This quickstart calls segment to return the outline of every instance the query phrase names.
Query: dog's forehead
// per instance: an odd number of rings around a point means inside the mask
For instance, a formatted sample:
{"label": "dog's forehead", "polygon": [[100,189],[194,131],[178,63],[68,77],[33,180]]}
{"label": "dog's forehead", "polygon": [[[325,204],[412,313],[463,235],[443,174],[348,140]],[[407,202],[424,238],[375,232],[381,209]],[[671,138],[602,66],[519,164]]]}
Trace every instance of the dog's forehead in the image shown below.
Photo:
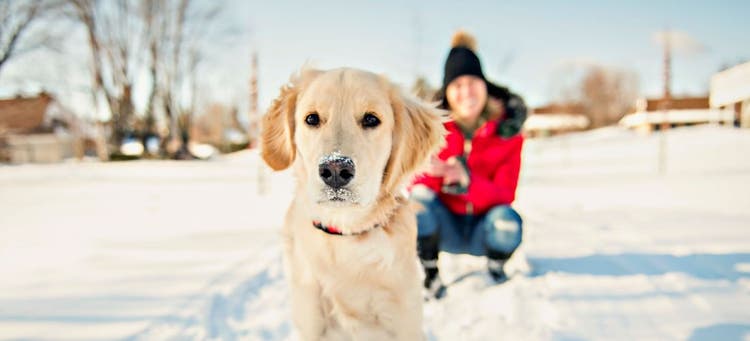
{"label": "dog's forehead", "polygon": [[318,76],[310,83],[300,99],[299,103],[302,107],[311,108],[317,108],[321,110],[339,108],[343,106],[354,106],[358,108],[367,108],[367,110],[383,110],[389,103],[386,82],[380,76],[362,70],[343,68],[328,71]]}

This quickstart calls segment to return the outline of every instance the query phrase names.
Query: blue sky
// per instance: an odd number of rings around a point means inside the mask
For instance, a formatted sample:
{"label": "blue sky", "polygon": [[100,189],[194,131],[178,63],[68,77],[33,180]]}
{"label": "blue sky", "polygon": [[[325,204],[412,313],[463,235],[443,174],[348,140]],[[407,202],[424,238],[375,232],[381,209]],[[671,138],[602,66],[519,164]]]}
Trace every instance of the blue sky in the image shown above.
{"label": "blue sky", "polygon": [[638,74],[642,95],[657,95],[661,92],[662,52],[652,38],[654,32],[668,28],[685,32],[706,47],[701,53],[677,53],[673,62],[673,91],[678,94],[698,94],[707,92],[710,77],[722,64],[750,60],[750,44],[746,43],[750,28],[750,1],[622,1],[482,1],[468,2],[446,1],[324,1],[304,4],[292,1],[254,2],[235,0],[229,3],[238,9],[230,14],[248,45],[240,49],[240,55],[249,56],[249,46],[255,46],[260,54],[261,100],[263,105],[271,100],[290,73],[307,61],[323,68],[353,66],[383,73],[404,85],[411,84],[416,74],[425,75],[435,86],[440,84],[443,63],[449,49],[450,36],[457,28],[463,28],[476,35],[486,75],[499,83],[505,84],[524,95],[533,106],[545,103],[552,93],[550,81],[558,69],[571,62],[594,62],[632,70]]}
{"label": "blue sky", "polygon": [[[662,88],[662,51],[653,39],[654,33],[667,28],[684,32],[706,48],[700,53],[677,52],[673,62],[673,93],[678,94],[706,94],[710,77],[723,65],[750,60],[750,16],[750,1],[555,1],[349,1],[328,1],[306,2],[286,0],[268,1],[224,0],[225,6],[218,23],[211,30],[219,32],[233,32],[231,39],[220,39],[198,72],[206,84],[198,95],[205,101],[219,101],[240,105],[241,112],[246,112],[251,51],[256,50],[260,58],[260,106],[265,109],[292,73],[308,62],[319,68],[356,67],[384,74],[405,87],[410,86],[417,75],[425,75],[433,85],[440,86],[443,64],[450,47],[450,37],[456,29],[463,28],[476,36],[485,73],[492,81],[509,86],[534,106],[546,104],[554,94],[553,79],[568,65],[579,63],[596,63],[634,71],[639,78],[641,96],[659,96]],[[89,81],[86,46],[82,29],[72,29],[65,55],[41,54],[10,63],[0,79],[0,95],[11,95],[19,89],[62,89],[71,106],[82,112],[91,98],[86,89]]]}

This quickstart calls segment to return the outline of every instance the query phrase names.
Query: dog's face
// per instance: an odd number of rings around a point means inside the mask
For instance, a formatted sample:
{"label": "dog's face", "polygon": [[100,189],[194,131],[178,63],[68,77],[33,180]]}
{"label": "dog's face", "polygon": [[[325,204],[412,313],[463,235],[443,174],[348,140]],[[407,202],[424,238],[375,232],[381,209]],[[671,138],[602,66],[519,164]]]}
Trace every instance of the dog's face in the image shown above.
{"label": "dog's face", "polygon": [[321,74],[310,82],[304,92],[300,93],[294,115],[297,126],[294,137],[297,153],[308,172],[306,186],[308,196],[313,203],[325,206],[366,206],[371,204],[378,195],[386,164],[390,155],[393,139],[394,114],[390,104],[388,90],[377,76],[349,70],[338,70]]}
{"label": "dog's face", "polygon": [[436,110],[405,97],[389,82],[376,74],[352,69],[338,69],[327,71],[305,70],[282,91],[263,120],[263,159],[275,170],[287,168],[294,161],[302,172],[298,172],[310,203],[322,209],[340,207],[369,207],[383,194],[392,194],[402,180],[427,158],[442,139],[443,128]]}

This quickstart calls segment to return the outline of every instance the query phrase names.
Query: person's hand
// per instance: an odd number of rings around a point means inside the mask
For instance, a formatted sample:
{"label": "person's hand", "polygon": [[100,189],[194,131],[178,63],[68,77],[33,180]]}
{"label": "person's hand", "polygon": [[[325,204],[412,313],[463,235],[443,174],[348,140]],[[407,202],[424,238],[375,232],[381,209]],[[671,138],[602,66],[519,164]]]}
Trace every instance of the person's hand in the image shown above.
{"label": "person's hand", "polygon": [[447,166],[446,162],[442,161],[437,156],[433,156],[430,158],[430,162],[425,173],[430,176],[437,177],[443,177],[445,173]]}
{"label": "person's hand", "polygon": [[465,168],[455,157],[451,157],[444,163],[443,176],[443,185],[452,185],[457,184],[463,187],[467,187],[469,182],[469,178]]}

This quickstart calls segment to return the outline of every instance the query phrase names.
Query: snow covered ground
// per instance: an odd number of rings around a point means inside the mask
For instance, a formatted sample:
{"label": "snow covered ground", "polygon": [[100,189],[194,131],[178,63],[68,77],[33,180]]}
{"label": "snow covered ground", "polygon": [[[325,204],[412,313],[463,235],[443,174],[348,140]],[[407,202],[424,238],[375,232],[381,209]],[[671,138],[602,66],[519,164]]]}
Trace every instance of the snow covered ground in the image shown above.
{"label": "snow covered ground", "polygon": [[[657,152],[660,135],[643,136],[614,128],[527,142],[517,207],[525,219],[525,243],[510,265],[515,277],[501,286],[489,285],[482,260],[463,256],[441,255],[444,280],[451,283],[446,299],[425,306],[425,330],[430,340],[749,340],[750,332],[750,131],[706,126],[670,130],[667,137],[666,174],[658,174]],[[208,162],[69,163],[54,165],[0,166],[0,340],[202,339],[243,340],[295,339],[288,317],[287,289],[282,274],[278,232],[293,186],[288,172],[259,176],[259,159],[250,151]]]}

